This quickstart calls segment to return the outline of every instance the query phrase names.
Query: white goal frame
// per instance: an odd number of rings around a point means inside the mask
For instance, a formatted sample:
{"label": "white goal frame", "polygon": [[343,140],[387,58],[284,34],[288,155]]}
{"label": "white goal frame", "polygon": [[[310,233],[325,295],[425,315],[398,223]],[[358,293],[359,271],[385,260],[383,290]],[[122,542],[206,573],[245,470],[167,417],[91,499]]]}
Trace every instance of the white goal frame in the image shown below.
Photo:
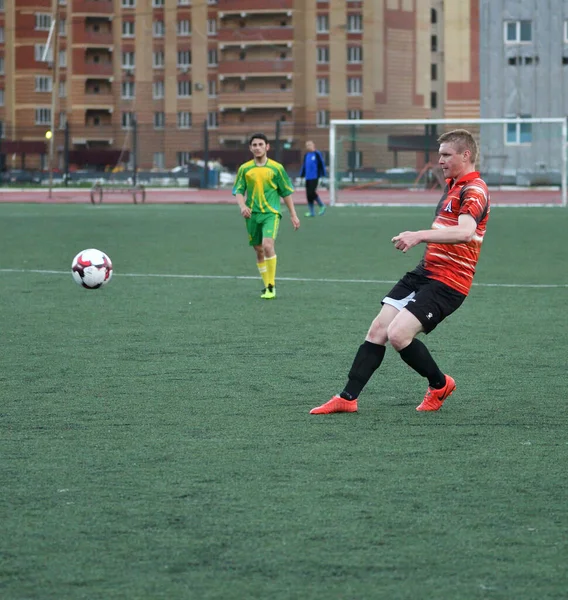
{"label": "white goal frame", "polygon": [[330,120],[329,137],[329,183],[330,205],[335,205],[337,200],[336,171],[337,158],[336,154],[337,126],[394,125],[472,125],[495,124],[556,124],[560,126],[563,143],[561,145],[561,204],[563,208],[567,206],[568,141],[568,119],[564,118],[518,118],[454,119],[363,119],[359,120],[339,119]]}

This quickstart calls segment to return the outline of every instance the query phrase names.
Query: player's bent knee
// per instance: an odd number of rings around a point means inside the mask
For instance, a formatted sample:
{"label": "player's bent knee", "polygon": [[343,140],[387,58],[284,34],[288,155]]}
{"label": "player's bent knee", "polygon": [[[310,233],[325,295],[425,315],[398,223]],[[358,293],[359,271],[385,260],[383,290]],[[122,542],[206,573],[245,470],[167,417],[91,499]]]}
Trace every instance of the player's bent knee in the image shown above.
{"label": "player's bent knee", "polygon": [[387,334],[388,340],[392,346],[395,350],[399,351],[403,349],[410,344],[413,338],[414,337],[412,333],[405,329],[397,326],[396,324],[391,324],[388,329]]}

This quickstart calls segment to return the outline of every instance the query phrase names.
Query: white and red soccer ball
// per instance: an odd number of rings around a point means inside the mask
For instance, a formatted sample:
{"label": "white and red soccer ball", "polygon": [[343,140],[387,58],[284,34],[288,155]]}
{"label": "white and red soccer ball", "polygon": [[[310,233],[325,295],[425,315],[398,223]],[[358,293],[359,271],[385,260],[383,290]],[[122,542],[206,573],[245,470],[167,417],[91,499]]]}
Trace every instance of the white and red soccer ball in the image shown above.
{"label": "white and red soccer ball", "polygon": [[96,249],[86,249],[77,254],[73,260],[72,265],[72,276],[76,283],[87,289],[97,289],[105,285],[111,280],[113,272],[113,267],[110,258],[103,252]]}

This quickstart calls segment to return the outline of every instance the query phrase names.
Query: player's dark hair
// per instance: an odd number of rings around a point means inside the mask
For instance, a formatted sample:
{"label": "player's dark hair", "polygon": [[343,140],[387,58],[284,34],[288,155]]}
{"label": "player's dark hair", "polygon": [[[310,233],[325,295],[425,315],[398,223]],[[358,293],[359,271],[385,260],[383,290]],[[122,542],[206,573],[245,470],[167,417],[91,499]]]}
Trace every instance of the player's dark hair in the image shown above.
{"label": "player's dark hair", "polygon": [[258,139],[263,140],[267,145],[268,143],[268,139],[266,135],[262,133],[256,133],[252,135],[249,140],[249,145],[251,145],[254,139]]}
{"label": "player's dark hair", "polygon": [[470,152],[472,164],[477,162],[478,146],[472,134],[468,131],[464,129],[456,129],[442,134],[437,140],[439,144],[444,143],[448,143],[453,144],[457,152],[462,153],[466,150]]}

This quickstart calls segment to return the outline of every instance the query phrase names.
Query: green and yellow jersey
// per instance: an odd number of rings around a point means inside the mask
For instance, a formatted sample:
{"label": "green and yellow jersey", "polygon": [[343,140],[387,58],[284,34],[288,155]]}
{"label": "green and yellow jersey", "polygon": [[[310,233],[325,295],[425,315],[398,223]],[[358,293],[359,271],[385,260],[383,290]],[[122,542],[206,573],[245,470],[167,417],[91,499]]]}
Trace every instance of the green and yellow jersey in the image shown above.
{"label": "green and yellow jersey", "polygon": [[252,213],[267,213],[280,214],[280,199],[292,194],[294,190],[290,179],[283,166],[279,163],[270,159],[262,166],[257,166],[253,159],[240,166],[232,192],[233,195],[241,194],[246,196],[246,205],[250,208]]}

